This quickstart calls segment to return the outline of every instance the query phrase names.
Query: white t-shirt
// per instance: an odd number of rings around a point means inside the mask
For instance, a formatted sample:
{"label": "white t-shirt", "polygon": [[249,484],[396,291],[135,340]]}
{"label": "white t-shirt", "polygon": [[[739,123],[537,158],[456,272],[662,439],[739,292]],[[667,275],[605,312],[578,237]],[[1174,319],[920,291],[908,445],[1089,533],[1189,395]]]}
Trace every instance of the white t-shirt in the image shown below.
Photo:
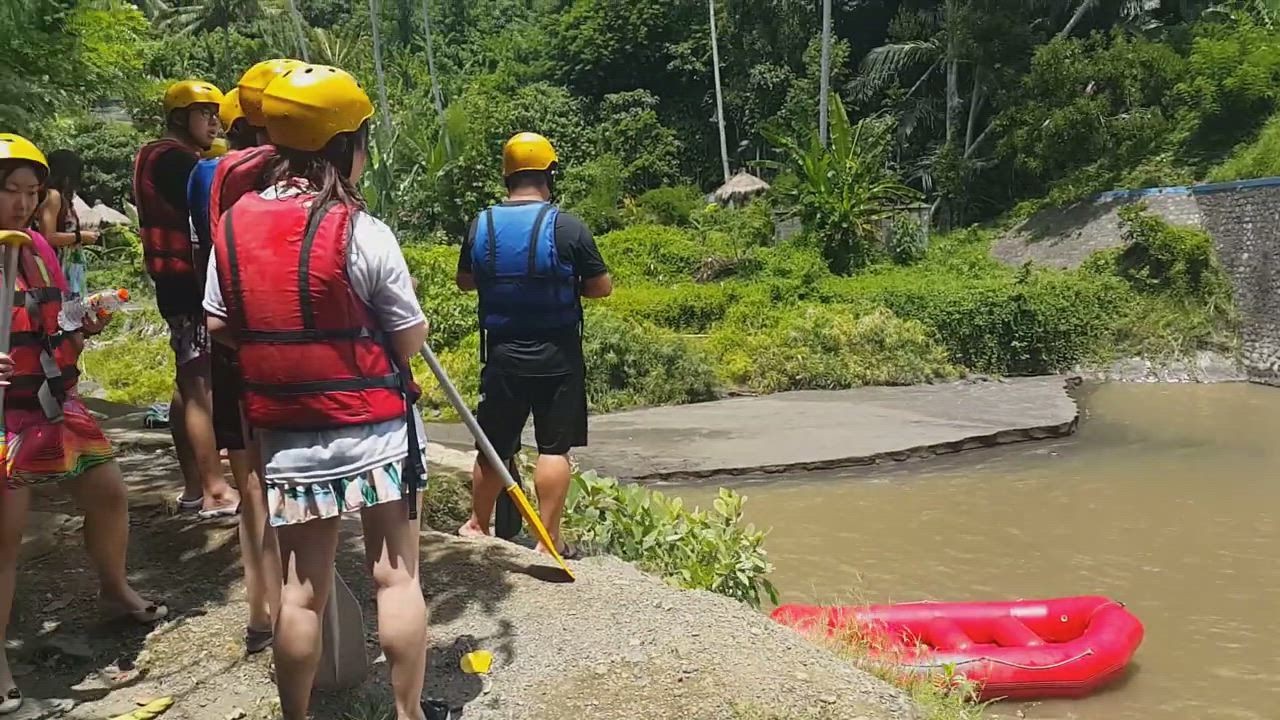
{"label": "white t-shirt", "polygon": [[[254,429],[261,440],[267,479],[301,482],[327,481],[356,475],[408,457],[408,439],[405,419],[398,418],[380,423],[345,427],[332,430],[304,432]],[[365,212],[358,212],[355,219],[347,253],[347,270],[352,289],[367,306],[383,331],[389,333],[406,329],[426,321],[411,282],[411,277],[395,236],[385,224]],[[216,256],[210,255],[203,307],[209,314],[226,319],[227,311],[217,278]],[[419,414],[413,413],[421,448],[425,451],[426,435]],[[265,200],[278,197],[276,187],[260,193]]]}

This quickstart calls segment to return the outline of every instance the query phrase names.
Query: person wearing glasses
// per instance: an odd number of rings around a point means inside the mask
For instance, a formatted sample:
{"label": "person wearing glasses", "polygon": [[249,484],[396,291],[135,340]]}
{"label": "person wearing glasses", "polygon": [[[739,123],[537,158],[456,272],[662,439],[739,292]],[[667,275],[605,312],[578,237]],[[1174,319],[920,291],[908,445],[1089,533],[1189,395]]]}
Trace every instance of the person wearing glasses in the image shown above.
{"label": "person wearing glasses", "polygon": [[133,183],[146,269],[155,286],[158,309],[167,322],[177,370],[170,410],[171,431],[186,486],[177,499],[179,510],[198,512],[204,518],[237,514],[240,495],[224,478],[216,447],[212,415],[211,367],[209,346],[190,228],[190,210],[187,192],[189,176],[203,153],[213,145],[221,130],[219,111],[224,95],[215,85],[199,80],[185,80],[169,86],[162,100],[167,129],[162,137],[143,146],[136,157]]}

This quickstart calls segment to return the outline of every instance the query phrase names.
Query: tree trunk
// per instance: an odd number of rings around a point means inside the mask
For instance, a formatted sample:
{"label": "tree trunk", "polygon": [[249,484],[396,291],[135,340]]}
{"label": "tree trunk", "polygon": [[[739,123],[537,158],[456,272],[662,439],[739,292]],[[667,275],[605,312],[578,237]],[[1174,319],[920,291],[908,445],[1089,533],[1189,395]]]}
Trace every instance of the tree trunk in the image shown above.
{"label": "tree trunk", "polygon": [[730,177],[730,168],[727,150],[726,132],[724,119],[720,72],[715,5],[714,0],[708,0],[712,53],[716,100],[718,130],[724,180],[727,184]]}
{"label": "tree trunk", "polygon": [[[391,128],[391,115],[387,96],[379,25],[380,13],[378,0],[369,0],[375,68],[379,99],[379,109],[382,116],[378,125],[383,129],[383,140],[389,140],[387,133]],[[380,149],[380,153],[386,151],[385,147]]]}
{"label": "tree trunk", "polygon": [[431,80],[431,89],[434,105],[439,116],[443,118],[444,107],[441,89],[434,62],[433,44],[432,37],[429,4],[429,0],[422,0],[422,8],[424,31],[426,42],[426,50],[429,72]]}
{"label": "tree trunk", "polygon": [[288,0],[288,7],[291,20],[296,32],[300,56],[304,62],[310,62],[308,44],[306,39],[305,26],[304,22],[294,0]]}
{"label": "tree trunk", "polygon": [[979,109],[981,107],[983,87],[981,83],[982,69],[981,65],[974,68],[973,86],[971,94],[967,126],[965,140],[965,150],[966,154],[973,145],[975,128]]}
{"label": "tree trunk", "polygon": [[830,75],[832,36],[832,5],[831,0],[823,0],[822,34],[819,111],[819,137],[821,145],[825,148],[828,144],[829,130],[828,124]]}
{"label": "tree trunk", "polygon": [[1081,0],[1081,2],[1066,25],[1060,31],[1057,35],[1057,38],[1062,38],[1069,35],[1083,18],[1086,12],[1095,6],[1097,0]]}
{"label": "tree trunk", "polygon": [[397,0],[397,29],[401,46],[406,48],[411,43],[412,37],[412,13],[410,0]]}

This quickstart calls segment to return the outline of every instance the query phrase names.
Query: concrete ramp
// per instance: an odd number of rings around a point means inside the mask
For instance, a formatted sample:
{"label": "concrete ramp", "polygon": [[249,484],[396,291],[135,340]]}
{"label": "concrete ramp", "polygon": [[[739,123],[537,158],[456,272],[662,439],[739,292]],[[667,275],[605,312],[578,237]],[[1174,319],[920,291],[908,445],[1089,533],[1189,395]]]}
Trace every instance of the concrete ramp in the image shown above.
{"label": "concrete ramp", "polygon": [[682,479],[726,475],[768,473],[867,465],[1021,441],[1064,436],[1074,432],[1079,412],[1067,389],[1074,380],[1066,375],[903,387],[872,387],[841,391],[802,391],[681,406],[654,408],[593,417],[590,428],[590,446],[574,452],[581,466],[609,475],[636,480]]}

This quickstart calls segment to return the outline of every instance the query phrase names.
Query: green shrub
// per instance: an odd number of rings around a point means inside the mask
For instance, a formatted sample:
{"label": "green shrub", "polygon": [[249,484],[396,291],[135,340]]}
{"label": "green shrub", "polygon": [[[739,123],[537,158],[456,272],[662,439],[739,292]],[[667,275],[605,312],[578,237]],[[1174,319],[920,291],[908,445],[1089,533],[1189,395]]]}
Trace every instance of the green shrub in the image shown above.
{"label": "green shrub", "polygon": [[[585,322],[583,347],[587,369],[586,383],[589,407],[592,412],[607,412],[631,407],[689,403],[715,399],[717,387],[715,374],[705,356],[679,337],[653,326],[626,319],[604,310],[592,308]],[[473,412],[477,406],[480,380],[479,334],[473,332],[453,348],[437,353],[442,366]],[[423,389],[421,404],[425,416],[431,419],[455,420],[458,416],[424,362],[415,357],[412,367],[414,375]]]}
{"label": "green shrub", "polygon": [[619,208],[623,195],[623,165],[621,160],[613,155],[602,155],[587,162],[569,167],[558,186],[562,206],[582,219],[594,234],[603,234],[620,227],[622,223],[622,216]]}
{"label": "green shrub", "polygon": [[952,361],[975,371],[999,374],[1038,374],[1064,370],[1107,351],[1112,340],[1112,322],[1133,300],[1133,293],[1118,279],[1047,270],[1033,272],[993,274],[985,279],[967,279],[943,272],[901,268],[854,278],[828,281],[824,288],[831,297],[864,308],[884,306],[901,318],[917,320],[932,330],[948,349]]}
{"label": "green shrub", "polygon": [[437,352],[452,347],[477,328],[476,297],[474,293],[465,293],[458,289],[455,281],[459,251],[458,246],[434,245],[411,245],[402,247],[402,251],[411,274],[417,282],[417,296],[430,325],[430,341]]}
{"label": "green shrub", "polygon": [[657,224],[677,226],[688,226],[693,213],[705,204],[704,195],[697,187],[686,185],[656,188],[643,193],[633,203],[628,224]]}
{"label": "green shrub", "polygon": [[86,284],[90,292],[111,288],[126,288],[134,298],[153,297],[154,286],[145,270],[140,239],[135,230],[121,226],[110,226],[103,231],[99,244],[84,247],[86,259]]}
{"label": "green shrub", "polygon": [[904,213],[893,216],[888,236],[886,249],[892,261],[900,265],[911,265],[924,258],[926,250],[927,235],[918,221]]}
{"label": "green shrub", "polygon": [[681,404],[711,400],[717,397],[716,375],[706,356],[681,338],[654,326],[625,319],[607,311],[594,309],[588,314],[584,328],[584,351],[587,368],[587,392],[589,405],[593,412],[606,412],[630,407]]}
{"label": "green shrub", "polygon": [[1194,228],[1173,226],[1158,217],[1145,213],[1142,203],[1123,207],[1118,213],[1126,246],[1115,258],[1116,273],[1140,292],[1166,292],[1183,296],[1205,298],[1230,292],[1230,285],[1217,261],[1212,239],[1204,232]]}
{"label": "green shrub", "polygon": [[712,325],[722,319],[734,300],[735,294],[728,285],[681,283],[670,287],[650,285],[633,285],[617,287],[612,296],[605,302],[605,306],[622,317],[646,322],[678,332],[691,333],[707,333]]}
{"label": "green shrub", "polygon": [[597,245],[614,278],[624,282],[643,282],[663,284],[690,280],[709,254],[691,231],[659,225],[637,225],[605,234],[597,239]]}
{"label": "green shrub", "polygon": [[1230,157],[1209,172],[1207,178],[1211,182],[1221,182],[1275,176],[1280,175],[1280,115],[1273,115],[1253,140],[1236,148]]}
{"label": "green shrub", "polygon": [[856,307],[808,304],[779,313],[735,316],[742,324],[727,322],[714,332],[710,344],[721,360],[723,373],[732,381],[763,393],[804,389],[838,389],[869,385],[904,385],[955,376],[959,371],[948,362],[945,351],[936,343],[927,328],[917,321],[901,320],[883,308],[862,315]]}
{"label": "green shrub", "polygon": [[[478,406],[480,373],[479,352],[479,332],[473,332],[453,347],[445,350],[433,348],[442,367],[473,414]],[[454,421],[461,420],[444,391],[424,361],[418,355],[411,358],[411,372],[422,389],[422,397],[419,402],[419,407],[427,421]]]}
{"label": "green shrub", "polygon": [[742,208],[727,208],[714,204],[700,204],[690,217],[690,222],[703,237],[708,237],[713,244],[732,249],[740,253],[749,248],[769,244],[774,237],[775,225],[767,203],[762,200],[754,200]]}
{"label": "green shrub", "polygon": [[79,361],[83,379],[101,387],[103,396],[109,401],[141,406],[168,401],[172,396],[175,373],[173,353],[170,348],[167,325],[152,304],[138,309],[116,314],[102,334],[88,341]]}
{"label": "green shrub", "polygon": [[722,487],[710,510],[686,509],[680,498],[669,498],[661,493],[636,485],[620,485],[615,479],[598,477],[593,471],[574,474],[564,516],[565,528],[583,545],[626,560],[678,587],[708,590],[760,607],[765,596],[776,605],[777,592],[767,578],[772,569],[763,546],[766,533],[755,530],[754,525],[741,526],[745,498]]}

